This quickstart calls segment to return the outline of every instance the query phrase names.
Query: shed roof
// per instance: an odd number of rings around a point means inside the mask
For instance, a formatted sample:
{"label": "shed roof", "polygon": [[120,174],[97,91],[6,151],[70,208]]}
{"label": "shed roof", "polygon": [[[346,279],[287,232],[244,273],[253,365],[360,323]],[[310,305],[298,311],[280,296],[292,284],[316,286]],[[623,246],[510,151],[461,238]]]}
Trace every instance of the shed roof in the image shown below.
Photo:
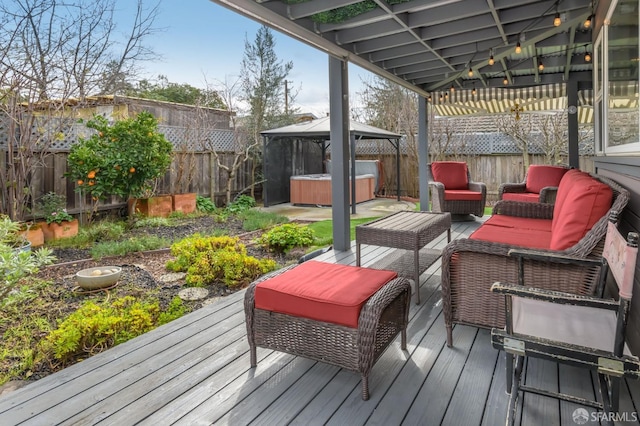
{"label": "shed roof", "polygon": [[[322,118],[286,126],[261,132],[262,136],[281,137],[316,138],[324,138],[329,139],[330,135],[330,117],[327,116]],[[402,135],[372,126],[350,120],[350,133],[357,137],[361,137],[369,139],[400,139]]]}

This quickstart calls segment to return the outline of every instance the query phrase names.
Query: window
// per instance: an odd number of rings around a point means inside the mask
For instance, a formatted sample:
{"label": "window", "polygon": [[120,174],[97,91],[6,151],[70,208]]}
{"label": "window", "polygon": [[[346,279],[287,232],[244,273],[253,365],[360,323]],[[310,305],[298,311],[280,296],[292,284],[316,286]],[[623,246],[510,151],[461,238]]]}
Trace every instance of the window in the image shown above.
{"label": "window", "polygon": [[[606,110],[603,114],[603,123],[606,123],[605,146],[604,153],[617,153],[640,152],[640,111],[638,101],[638,90],[639,78],[638,69],[640,55],[638,41],[639,21],[638,0],[620,0],[612,4],[614,8],[609,12],[608,26],[602,27],[605,39],[606,53],[603,62],[606,66],[605,78],[608,83],[604,94]],[[596,79],[599,78],[596,70]]]}

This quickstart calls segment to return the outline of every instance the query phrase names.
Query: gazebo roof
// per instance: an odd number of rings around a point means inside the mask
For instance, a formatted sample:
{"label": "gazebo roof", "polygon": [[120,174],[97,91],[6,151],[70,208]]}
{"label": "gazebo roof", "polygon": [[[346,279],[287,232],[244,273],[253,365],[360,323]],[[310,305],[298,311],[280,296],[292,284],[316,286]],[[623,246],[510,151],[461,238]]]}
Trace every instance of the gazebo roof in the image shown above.
{"label": "gazebo roof", "polygon": [[[261,132],[261,135],[273,137],[287,137],[310,138],[316,139],[321,138],[329,139],[330,135],[330,117],[327,116],[322,118],[282,127]],[[350,133],[356,137],[360,137],[368,139],[400,139],[402,135],[372,126],[350,120]]]}

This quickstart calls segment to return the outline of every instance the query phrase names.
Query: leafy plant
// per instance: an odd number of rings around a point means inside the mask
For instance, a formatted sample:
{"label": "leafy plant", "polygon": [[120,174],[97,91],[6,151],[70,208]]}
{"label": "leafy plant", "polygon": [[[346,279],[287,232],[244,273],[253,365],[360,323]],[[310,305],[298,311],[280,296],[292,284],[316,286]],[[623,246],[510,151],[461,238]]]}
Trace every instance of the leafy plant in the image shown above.
{"label": "leafy plant", "polygon": [[273,260],[267,259],[260,260],[247,255],[245,244],[240,243],[238,238],[225,236],[215,237],[203,237],[199,233],[171,245],[171,251],[176,260],[169,261],[166,266],[169,270],[187,272],[185,280],[189,286],[203,286],[217,282],[221,282],[230,287],[240,286],[248,283],[267,272],[274,270],[277,266]]}
{"label": "leafy plant", "polygon": [[256,206],[256,202],[254,198],[246,195],[240,195],[231,203],[227,206],[227,210],[232,213],[238,213],[246,211]]}
{"label": "leafy plant", "polygon": [[38,271],[40,267],[51,263],[55,260],[50,249],[46,248],[41,249],[35,252],[30,251],[18,250],[13,245],[17,241],[20,228],[19,223],[13,221],[5,216],[0,216],[0,301],[4,299],[20,282],[23,278]]}
{"label": "leafy plant", "polygon": [[196,197],[196,207],[199,211],[207,213],[214,213],[217,209],[217,208],[214,202],[209,198],[198,195]]}
{"label": "leafy plant", "polygon": [[[64,175],[76,181],[76,191],[91,195],[94,201],[102,200],[111,194],[126,198],[139,198],[149,194],[152,189],[152,180],[163,176],[170,166],[172,146],[157,129],[157,120],[152,114],[142,111],[134,118],[117,121],[111,125],[104,117],[96,115],[86,123],[87,127],[97,131],[87,139],[80,138],[80,142],[72,146],[68,159],[68,172]],[[132,218],[135,211],[135,202],[130,207],[129,213]]]}
{"label": "leafy plant", "polygon": [[293,224],[284,224],[275,227],[265,233],[257,239],[257,243],[272,251],[285,253],[294,247],[299,246],[308,246],[314,243],[314,234],[313,230],[305,226],[300,226]]}
{"label": "leafy plant", "polygon": [[74,220],[73,216],[67,213],[66,208],[66,202],[64,196],[50,192],[42,196],[38,204],[44,214],[44,218],[47,224],[55,223],[60,224],[65,221],[70,221]]}

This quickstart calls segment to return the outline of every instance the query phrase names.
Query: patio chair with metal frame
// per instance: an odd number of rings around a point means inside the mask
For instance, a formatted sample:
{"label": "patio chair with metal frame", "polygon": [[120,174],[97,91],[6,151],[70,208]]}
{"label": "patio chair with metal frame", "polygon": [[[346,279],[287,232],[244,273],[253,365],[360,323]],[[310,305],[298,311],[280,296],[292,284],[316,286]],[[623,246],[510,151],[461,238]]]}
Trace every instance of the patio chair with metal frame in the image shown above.
{"label": "patio chair with metal frame", "polygon": [[[507,392],[511,394],[507,412],[507,424],[512,425],[515,420],[520,391],[533,393],[595,408],[608,413],[617,413],[620,381],[623,377],[636,379],[640,377],[640,360],[630,352],[625,342],[625,333],[631,300],[638,248],[638,234],[630,231],[626,241],[616,228],[617,215],[612,212],[608,226],[602,260],[579,259],[555,255],[513,250],[510,254],[519,260],[519,285],[495,282],[490,291],[505,295],[506,329],[492,329],[492,343],[495,348],[506,352]],[[602,265],[597,294],[603,293],[608,272],[613,276],[618,292],[618,299],[579,295],[528,287],[524,284],[523,258],[546,262],[591,266],[598,263]],[[593,370],[598,373],[600,395],[597,401],[528,386],[522,383],[523,362],[529,357],[541,358]],[[610,419],[609,414],[602,419]]]}

